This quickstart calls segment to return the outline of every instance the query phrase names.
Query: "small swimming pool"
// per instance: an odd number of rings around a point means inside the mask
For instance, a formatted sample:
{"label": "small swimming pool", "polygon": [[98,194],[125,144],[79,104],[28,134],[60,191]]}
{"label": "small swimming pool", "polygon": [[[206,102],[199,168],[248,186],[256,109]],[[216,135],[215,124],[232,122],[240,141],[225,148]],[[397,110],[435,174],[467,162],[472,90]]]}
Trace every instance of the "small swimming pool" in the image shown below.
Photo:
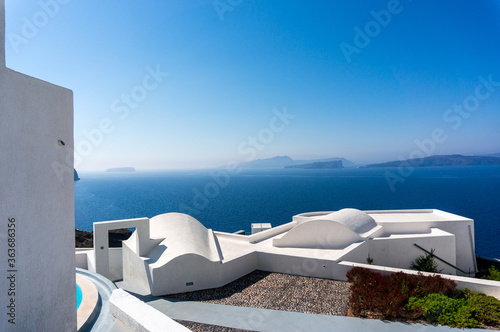
{"label": "small swimming pool", "polygon": [[77,283],[76,286],[76,291],[77,307],[77,311],[78,309],[79,308],[82,301],[82,291],[79,285]]}
{"label": "small swimming pool", "polygon": [[[77,331],[87,331],[94,323],[97,324],[99,319],[102,307],[100,297],[100,292],[97,287],[98,284],[101,288],[100,280],[100,276],[88,271],[77,268],[75,289],[76,287],[77,309]],[[109,281],[108,281],[110,285],[115,286]],[[108,300],[110,295],[107,296],[106,300]],[[112,289],[108,292],[111,293]]]}

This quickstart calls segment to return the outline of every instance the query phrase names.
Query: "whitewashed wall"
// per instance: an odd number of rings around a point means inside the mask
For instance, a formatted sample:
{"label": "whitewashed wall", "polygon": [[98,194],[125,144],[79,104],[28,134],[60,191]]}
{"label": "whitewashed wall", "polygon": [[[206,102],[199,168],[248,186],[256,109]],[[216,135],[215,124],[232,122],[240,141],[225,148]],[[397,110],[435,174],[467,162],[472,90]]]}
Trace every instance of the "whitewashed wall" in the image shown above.
{"label": "whitewashed wall", "polygon": [[[0,161],[0,257],[0,331],[76,331],[76,321],[74,231],[73,165],[67,163],[67,157],[72,154],[73,142],[73,96],[71,91],[7,69],[4,60],[4,0],[0,0],[0,42],[2,46],[0,51],[0,150],[2,154]],[[8,266],[8,219],[15,218],[15,259],[12,266]],[[55,172],[54,165],[66,165],[65,171]],[[13,318],[6,313],[15,313],[14,325],[7,320]],[[15,303],[15,310],[6,307],[11,303]],[[6,278],[15,275],[10,281]]]}
{"label": "whitewashed wall", "polygon": [[5,65],[5,21],[4,0],[0,0],[0,67],[4,67]]}

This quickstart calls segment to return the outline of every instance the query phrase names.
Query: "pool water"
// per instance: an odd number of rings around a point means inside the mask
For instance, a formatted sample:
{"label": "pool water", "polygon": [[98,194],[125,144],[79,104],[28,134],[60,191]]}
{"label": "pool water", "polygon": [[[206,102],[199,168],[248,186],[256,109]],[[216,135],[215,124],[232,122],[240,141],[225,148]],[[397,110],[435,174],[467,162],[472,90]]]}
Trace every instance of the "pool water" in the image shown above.
{"label": "pool water", "polygon": [[79,285],[77,283],[76,286],[76,290],[77,306],[77,311],[81,303],[82,299],[82,291]]}

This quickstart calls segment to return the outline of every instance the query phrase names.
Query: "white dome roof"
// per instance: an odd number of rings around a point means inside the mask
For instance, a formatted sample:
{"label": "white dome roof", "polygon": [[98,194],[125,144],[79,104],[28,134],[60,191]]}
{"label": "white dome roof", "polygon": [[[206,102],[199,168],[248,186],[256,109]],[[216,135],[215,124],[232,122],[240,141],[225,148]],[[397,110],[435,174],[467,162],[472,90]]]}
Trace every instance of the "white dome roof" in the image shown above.
{"label": "white dome roof", "polygon": [[328,215],[323,217],[322,219],[326,219],[334,221],[342,224],[358,234],[362,234],[368,232],[378,225],[377,224],[374,219],[367,214],[359,210],[350,208],[346,208],[332,213]]}

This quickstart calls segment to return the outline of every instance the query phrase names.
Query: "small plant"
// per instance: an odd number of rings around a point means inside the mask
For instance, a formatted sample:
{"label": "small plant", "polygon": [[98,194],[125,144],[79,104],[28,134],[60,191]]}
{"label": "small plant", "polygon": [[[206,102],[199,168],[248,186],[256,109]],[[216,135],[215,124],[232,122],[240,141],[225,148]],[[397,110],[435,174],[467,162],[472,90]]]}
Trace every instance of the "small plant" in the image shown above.
{"label": "small plant", "polygon": [[489,269],[489,275],[483,277],[483,279],[486,279],[496,281],[500,281],[500,271],[499,271],[492,265]]}
{"label": "small plant", "polygon": [[423,272],[438,273],[442,271],[438,270],[437,269],[438,265],[435,260],[434,257],[434,253],[435,249],[431,249],[431,254],[427,253],[424,255],[422,255],[417,258],[411,263],[410,268],[416,270]]}

